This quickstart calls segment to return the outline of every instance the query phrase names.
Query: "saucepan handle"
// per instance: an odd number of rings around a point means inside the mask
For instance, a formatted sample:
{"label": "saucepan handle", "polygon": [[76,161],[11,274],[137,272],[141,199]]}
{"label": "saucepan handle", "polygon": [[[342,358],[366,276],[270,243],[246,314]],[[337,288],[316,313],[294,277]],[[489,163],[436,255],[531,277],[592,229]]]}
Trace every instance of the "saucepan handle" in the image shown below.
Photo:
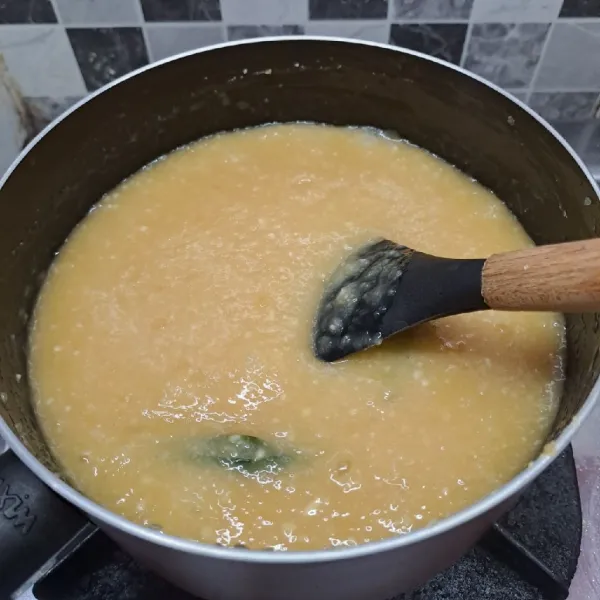
{"label": "saucepan handle", "polygon": [[30,471],[17,457],[14,453],[6,448],[4,441],[0,439],[0,598],[33,598],[33,584],[60,560],[64,549],[83,535],[91,535],[96,528],[76,509],[61,499]]}

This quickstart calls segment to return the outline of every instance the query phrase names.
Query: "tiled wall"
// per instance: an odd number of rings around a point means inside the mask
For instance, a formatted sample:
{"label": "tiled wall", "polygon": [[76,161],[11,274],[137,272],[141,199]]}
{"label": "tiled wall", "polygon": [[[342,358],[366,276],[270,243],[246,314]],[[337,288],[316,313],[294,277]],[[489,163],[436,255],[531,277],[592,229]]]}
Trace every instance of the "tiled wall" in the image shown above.
{"label": "tiled wall", "polygon": [[0,167],[1,171],[33,133],[76,99],[139,66],[185,50],[229,40],[280,34],[334,35],[390,43],[419,50],[463,66],[487,78],[517,95],[558,126],[583,151],[596,151],[600,160],[600,133],[592,126],[600,92],[600,0],[0,0]]}

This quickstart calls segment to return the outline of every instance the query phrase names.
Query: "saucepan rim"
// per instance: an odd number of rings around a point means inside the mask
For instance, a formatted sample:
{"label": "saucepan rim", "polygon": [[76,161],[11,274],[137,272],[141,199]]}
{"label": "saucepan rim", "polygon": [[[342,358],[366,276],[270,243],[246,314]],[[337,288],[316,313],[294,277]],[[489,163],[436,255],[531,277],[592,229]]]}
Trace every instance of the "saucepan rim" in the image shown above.
{"label": "saucepan rim", "polygon": [[[229,561],[266,564],[299,564],[322,563],[352,559],[415,545],[460,526],[491,510],[520,492],[528,484],[538,477],[566,447],[595,406],[600,395],[600,381],[599,377],[581,408],[556,440],[519,474],[507,483],[476,503],[429,526],[404,536],[394,537],[350,547],[312,551],[267,552],[263,551],[220,547],[165,534],[134,523],[98,504],[71,487],[39,462],[13,432],[4,420],[0,417],[0,434],[23,463],[55,492],[90,516],[93,520],[147,542],[185,553]],[[238,45],[273,44],[284,42],[312,43],[319,42],[350,44],[355,46],[374,47],[410,55],[447,68],[484,85],[510,100],[551,133],[570,155],[600,197],[600,190],[584,164],[562,137],[524,103],[494,84],[460,67],[416,51],[380,43],[337,37],[313,36],[280,36],[228,42],[197,49],[166,58],[133,71],[90,94],[72,106],[34,138],[20,153],[0,181],[0,192],[6,181],[40,139],[81,106],[123,82],[141,73],[184,57]]]}

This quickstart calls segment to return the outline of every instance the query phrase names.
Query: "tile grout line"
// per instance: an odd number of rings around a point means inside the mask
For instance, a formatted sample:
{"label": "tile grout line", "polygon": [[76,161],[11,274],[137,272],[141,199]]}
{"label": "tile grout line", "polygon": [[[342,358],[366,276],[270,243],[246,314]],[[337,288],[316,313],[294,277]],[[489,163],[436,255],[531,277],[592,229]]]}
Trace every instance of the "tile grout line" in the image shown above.
{"label": "tile grout line", "polygon": [[[151,29],[165,26],[185,29],[189,27],[196,27],[205,28],[216,27],[224,23],[221,21],[206,21],[154,21],[150,22],[128,21],[123,21],[119,23],[101,22],[71,22],[63,25],[66,28],[89,29],[95,29],[106,28],[110,29],[131,28],[139,28],[146,27]],[[49,24],[33,24],[33,26],[57,26],[56,22]],[[11,26],[21,27],[21,24]],[[28,27],[31,27],[31,24],[24,24]],[[1,25],[0,27],[6,27],[6,25]]]}
{"label": "tile grout line", "polygon": [[309,0],[303,0],[305,9],[303,17],[304,21],[304,35],[306,35],[306,31],[310,23],[310,13]]}
{"label": "tile grout line", "polygon": [[598,92],[598,94],[594,103],[591,116],[594,120],[600,118],[600,92]]}
{"label": "tile grout line", "polygon": [[64,25],[62,18],[58,9],[58,6],[56,0],[49,0],[49,2],[55,14],[57,20],[57,24],[60,25]]}
{"label": "tile grout line", "polygon": [[[335,25],[357,23],[374,25],[381,24],[419,25],[425,24],[429,25],[448,24],[487,24],[502,25],[513,24],[517,25],[528,24],[554,24],[564,22],[575,25],[579,24],[586,25],[600,25],[600,19],[580,19],[549,21],[530,20],[524,21],[516,20],[481,22],[466,18],[444,19],[427,17],[412,19],[395,18],[389,13],[387,17],[375,19],[364,18],[350,19],[312,19],[300,20],[296,23],[287,22],[279,24],[257,23],[243,23],[238,25],[251,26],[275,26],[285,24],[294,24],[299,25],[313,23]],[[56,8],[54,10],[58,22],[13,22],[0,24],[0,28],[20,27],[25,26],[29,27],[58,25],[94,28],[102,27],[115,28],[129,26],[140,26],[140,21],[130,20],[125,20],[118,22],[103,21],[99,22],[65,22]],[[164,24],[185,26],[191,24],[201,24],[208,25],[212,24],[225,23],[224,19],[172,20],[145,21],[139,0],[135,0],[134,5],[138,10],[142,24],[154,26]],[[49,0],[54,8],[56,0]]]}
{"label": "tile grout line", "polygon": [[537,65],[534,70],[529,86],[530,90],[527,99],[528,103],[531,96],[535,91],[536,89],[536,84],[539,77],[540,72],[552,37],[557,20],[551,22]]}
{"label": "tile grout line", "polygon": [[571,23],[582,22],[586,24],[600,24],[600,17],[589,17],[579,16],[577,17],[559,17],[555,19],[555,22],[560,22]]}
{"label": "tile grout line", "polygon": [[[597,94],[600,93],[600,84],[597,88],[563,88],[557,87],[553,88],[549,87],[538,88],[531,91],[535,91],[535,93],[571,93],[575,94],[588,93],[593,93]],[[527,86],[525,86],[521,89],[527,89]],[[520,89],[518,88],[511,88],[514,89]]]}
{"label": "tile grout line", "polygon": [[152,64],[155,60],[152,49],[150,45],[149,40],[146,29],[145,17],[142,9],[141,0],[133,0],[136,11],[138,16],[139,22],[139,27],[141,28],[142,38],[145,46],[149,64]]}
{"label": "tile grout line", "polygon": [[429,25],[446,24],[469,24],[473,22],[467,18],[448,19],[434,18],[426,18],[407,19],[397,18],[390,21],[394,24],[407,25],[419,25],[425,24]]}
{"label": "tile grout line", "polygon": [[[54,12],[57,22],[47,25],[51,25],[58,30],[60,30],[66,39],[67,44],[73,60],[76,66],[76,69],[79,76],[83,92],[80,98],[86,97],[89,93],[87,86],[72,43],[67,33],[67,29],[58,7],[57,0],[48,0]],[[44,97],[48,97],[52,98],[52,96],[42,96]],[[31,24],[35,26],[39,24]]]}
{"label": "tile grout line", "polygon": [[67,29],[110,29],[137,28],[141,27],[140,23],[135,21],[123,21],[119,23],[103,22],[79,22],[75,21],[73,22],[65,23],[64,26]]}
{"label": "tile grout line", "polygon": [[469,19],[466,32],[460,59],[459,64],[460,67],[465,68],[465,64],[467,56],[468,49],[471,40],[473,28],[474,23]]}
{"label": "tile grout line", "polygon": [[387,13],[385,21],[385,25],[387,28],[387,34],[385,43],[392,44],[392,37],[391,39],[392,32],[393,8],[394,0],[388,0],[387,9]]}

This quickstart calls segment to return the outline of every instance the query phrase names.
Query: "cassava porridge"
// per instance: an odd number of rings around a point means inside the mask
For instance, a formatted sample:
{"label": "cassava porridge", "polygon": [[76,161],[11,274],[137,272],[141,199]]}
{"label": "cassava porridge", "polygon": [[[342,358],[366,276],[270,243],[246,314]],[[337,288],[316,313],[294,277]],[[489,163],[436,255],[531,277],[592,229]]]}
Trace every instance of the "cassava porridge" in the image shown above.
{"label": "cassava porridge", "polygon": [[517,474],[540,450],[555,415],[560,392],[563,321],[559,315],[486,312],[450,318],[425,325],[339,363],[327,364],[315,360],[311,346],[313,318],[326,278],[351,248],[379,235],[433,254],[467,259],[533,244],[500,199],[444,162],[404,142],[394,141],[375,131],[304,124],[270,126],[215,136],[180,149],[136,174],[107,195],[72,234],[51,269],[39,299],[31,334],[30,369],[38,417],[53,451],[69,479],[89,497],[132,520],[170,534],[223,545],[299,550],[355,545],[415,530],[471,504]]}

